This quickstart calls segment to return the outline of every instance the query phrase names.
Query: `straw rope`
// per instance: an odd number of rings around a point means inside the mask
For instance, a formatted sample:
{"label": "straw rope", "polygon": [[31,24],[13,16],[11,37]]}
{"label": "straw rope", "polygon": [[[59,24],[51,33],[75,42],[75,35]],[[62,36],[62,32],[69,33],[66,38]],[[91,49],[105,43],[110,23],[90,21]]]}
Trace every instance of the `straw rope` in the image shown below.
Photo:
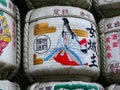
{"label": "straw rope", "polygon": [[28,52],[29,46],[28,48],[29,43],[28,45],[29,37],[29,27],[28,29],[29,25],[29,21],[28,23],[31,13],[32,13],[32,9],[31,12],[30,10],[26,16],[25,22],[24,33],[24,56],[23,54],[24,62],[24,70],[26,74],[30,80],[30,81],[34,82],[33,81],[29,73],[29,63],[28,54],[29,56]]}

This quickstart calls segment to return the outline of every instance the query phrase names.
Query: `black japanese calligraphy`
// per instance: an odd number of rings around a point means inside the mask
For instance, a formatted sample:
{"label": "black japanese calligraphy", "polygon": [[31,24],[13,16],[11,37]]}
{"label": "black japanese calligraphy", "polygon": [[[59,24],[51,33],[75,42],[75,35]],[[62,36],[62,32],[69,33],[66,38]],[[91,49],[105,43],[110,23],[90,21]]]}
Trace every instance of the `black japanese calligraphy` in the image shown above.
{"label": "black japanese calligraphy", "polygon": [[92,39],[94,37],[95,39],[95,31],[92,24],[91,23],[91,28],[87,28],[87,29],[91,35],[90,36]]}
{"label": "black japanese calligraphy", "polygon": [[92,54],[91,59],[92,59],[91,63],[93,63],[89,65],[89,67],[93,67],[94,66],[98,67],[99,66],[95,64],[96,62],[96,58],[95,54]]}
{"label": "black japanese calligraphy", "polygon": [[96,51],[96,43],[94,39],[92,42],[91,38],[88,43],[89,47],[87,48],[93,50],[95,53]]}

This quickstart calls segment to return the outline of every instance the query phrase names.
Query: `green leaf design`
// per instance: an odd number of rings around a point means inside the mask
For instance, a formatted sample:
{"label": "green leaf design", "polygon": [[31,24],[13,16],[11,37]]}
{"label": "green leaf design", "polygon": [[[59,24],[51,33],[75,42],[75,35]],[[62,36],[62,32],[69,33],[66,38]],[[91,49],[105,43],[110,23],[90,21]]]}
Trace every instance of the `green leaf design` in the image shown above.
{"label": "green leaf design", "polygon": [[0,2],[3,6],[7,7],[7,3],[6,0],[0,0]]}
{"label": "green leaf design", "polygon": [[[72,90],[74,90],[81,89],[86,90],[85,84],[72,84]],[[88,89],[87,88],[87,90],[88,90]]]}
{"label": "green leaf design", "polygon": [[65,83],[67,84],[57,84],[54,86],[54,90],[99,90],[99,87],[98,89],[97,85],[87,84],[81,83],[71,84],[73,83],[69,84]]}
{"label": "green leaf design", "polygon": [[3,16],[3,11],[0,11],[0,16]]}
{"label": "green leaf design", "polygon": [[97,86],[93,85],[86,85],[86,90],[99,90]]}
{"label": "green leaf design", "polygon": [[54,90],[71,90],[71,88],[69,84],[57,84],[56,86],[55,84]]}

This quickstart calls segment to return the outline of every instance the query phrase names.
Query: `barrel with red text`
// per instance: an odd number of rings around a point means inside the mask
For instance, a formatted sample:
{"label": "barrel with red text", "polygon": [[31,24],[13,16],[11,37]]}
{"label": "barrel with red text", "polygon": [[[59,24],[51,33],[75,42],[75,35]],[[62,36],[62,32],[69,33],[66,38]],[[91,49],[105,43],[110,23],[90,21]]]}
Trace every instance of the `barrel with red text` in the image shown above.
{"label": "barrel with red text", "polygon": [[120,58],[119,60],[120,54],[120,48],[119,50],[120,44],[120,29],[119,31],[120,27],[120,16],[115,16],[117,17],[106,18],[101,20],[99,26],[100,32],[100,36],[101,52],[101,58],[102,74],[105,79],[106,77],[107,83],[119,83],[120,81],[120,76],[119,78],[120,72]]}

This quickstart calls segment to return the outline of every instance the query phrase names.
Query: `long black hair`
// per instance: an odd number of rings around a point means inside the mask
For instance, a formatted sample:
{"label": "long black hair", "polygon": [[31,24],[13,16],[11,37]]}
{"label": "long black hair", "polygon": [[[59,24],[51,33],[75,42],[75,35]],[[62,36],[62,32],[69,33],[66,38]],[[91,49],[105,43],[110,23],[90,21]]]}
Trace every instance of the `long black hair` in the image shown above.
{"label": "long black hair", "polygon": [[[62,25],[66,26],[67,29],[72,36],[72,39],[74,39],[75,35],[71,28],[70,27],[69,22],[67,18],[63,18],[64,24]],[[62,35],[64,38],[64,33],[63,35],[64,31],[62,31]]]}

